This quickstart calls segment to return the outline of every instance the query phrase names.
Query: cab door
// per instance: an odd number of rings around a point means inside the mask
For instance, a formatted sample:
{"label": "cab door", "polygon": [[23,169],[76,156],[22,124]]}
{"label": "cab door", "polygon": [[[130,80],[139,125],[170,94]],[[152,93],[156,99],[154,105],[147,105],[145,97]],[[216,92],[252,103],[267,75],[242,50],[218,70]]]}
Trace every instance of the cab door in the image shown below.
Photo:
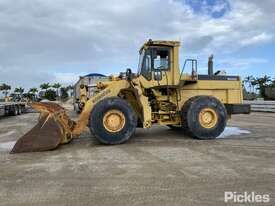
{"label": "cab door", "polygon": [[169,47],[151,47],[147,49],[146,49],[144,57],[144,59],[141,71],[142,76],[148,81],[150,81],[151,87],[160,86],[164,86],[171,85],[172,81],[171,74],[172,63],[171,59],[172,53],[172,49]]}

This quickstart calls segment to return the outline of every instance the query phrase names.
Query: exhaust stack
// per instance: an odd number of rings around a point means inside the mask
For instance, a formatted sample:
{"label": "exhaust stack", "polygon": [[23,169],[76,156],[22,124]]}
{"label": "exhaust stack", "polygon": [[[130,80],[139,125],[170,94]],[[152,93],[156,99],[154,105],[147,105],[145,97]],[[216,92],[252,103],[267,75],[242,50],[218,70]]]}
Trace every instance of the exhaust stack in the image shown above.
{"label": "exhaust stack", "polygon": [[213,61],[214,55],[213,54],[209,56],[208,63],[208,75],[213,75]]}

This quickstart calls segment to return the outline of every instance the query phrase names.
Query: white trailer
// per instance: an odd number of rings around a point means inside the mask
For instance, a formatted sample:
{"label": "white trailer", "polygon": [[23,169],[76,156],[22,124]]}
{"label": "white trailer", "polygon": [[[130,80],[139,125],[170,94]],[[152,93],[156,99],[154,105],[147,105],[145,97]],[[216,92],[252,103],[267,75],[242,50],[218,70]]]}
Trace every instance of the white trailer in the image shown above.
{"label": "white trailer", "polygon": [[22,102],[0,102],[0,116],[13,116],[20,115],[26,111],[26,103]]}

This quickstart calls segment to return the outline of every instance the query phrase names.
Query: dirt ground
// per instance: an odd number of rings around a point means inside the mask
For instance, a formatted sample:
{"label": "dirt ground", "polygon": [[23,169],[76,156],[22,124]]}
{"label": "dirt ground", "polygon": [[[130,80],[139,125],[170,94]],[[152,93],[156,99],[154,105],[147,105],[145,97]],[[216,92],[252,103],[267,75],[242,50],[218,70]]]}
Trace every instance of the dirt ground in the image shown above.
{"label": "dirt ground", "polygon": [[[224,204],[224,192],[229,191],[242,193],[247,192],[254,192],[258,194],[269,194],[271,199],[270,203],[260,205],[275,205],[275,114],[267,113],[254,113],[250,115],[237,115],[229,122],[229,126],[249,131],[242,134],[209,141],[203,141],[195,140],[185,136],[179,132],[164,127],[156,126],[149,130],[138,129],[135,135],[126,144],[115,146],[101,146],[88,131],[70,144],[62,146],[57,150],[47,152],[10,155],[9,151],[15,141],[35,124],[38,114],[27,114],[16,117],[0,118],[0,205],[18,205],[22,206],[39,205],[81,205],[85,206],[90,205],[128,205],[182,205],[187,206],[241,205],[240,203]],[[248,203],[242,205],[257,205]]]}

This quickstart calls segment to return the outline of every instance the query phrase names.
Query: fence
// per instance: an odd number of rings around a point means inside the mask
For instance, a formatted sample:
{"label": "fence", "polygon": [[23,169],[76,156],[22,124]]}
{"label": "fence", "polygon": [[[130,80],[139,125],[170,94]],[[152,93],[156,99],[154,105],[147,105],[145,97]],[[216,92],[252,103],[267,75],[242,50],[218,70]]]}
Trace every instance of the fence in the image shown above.
{"label": "fence", "polygon": [[254,112],[270,112],[275,113],[275,101],[269,101],[257,100],[255,101],[244,101],[245,104],[250,104],[251,106],[251,111]]}

